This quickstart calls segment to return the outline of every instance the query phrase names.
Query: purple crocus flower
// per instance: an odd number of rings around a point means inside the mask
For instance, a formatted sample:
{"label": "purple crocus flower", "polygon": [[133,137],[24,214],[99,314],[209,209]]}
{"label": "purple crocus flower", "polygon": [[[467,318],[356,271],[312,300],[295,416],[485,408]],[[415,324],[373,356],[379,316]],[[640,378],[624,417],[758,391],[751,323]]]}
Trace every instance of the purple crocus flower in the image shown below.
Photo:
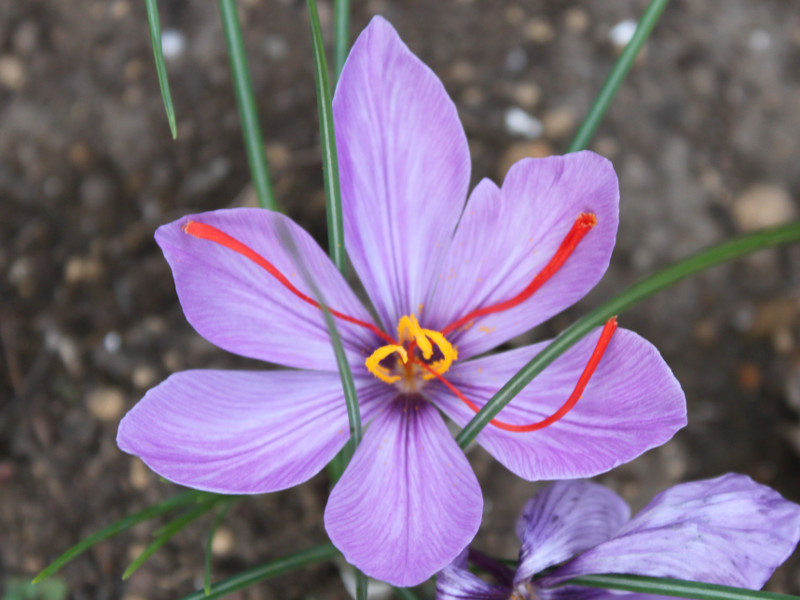
{"label": "purple crocus flower", "polygon": [[[777,492],[742,475],[728,474],[717,478],[678,485],[659,494],[631,520],[628,506],[621,497],[600,485],[584,481],[557,482],[546,487],[527,503],[517,524],[517,534],[522,544],[516,573],[479,556],[495,573],[499,584],[489,584],[467,570],[467,550],[437,576],[437,600],[620,600],[661,597],[560,584],[580,575],[610,573],[672,578],[755,589],[760,589],[778,566],[791,555],[800,538],[800,506],[784,499]],[[555,565],[560,565],[543,576],[535,577]]]}
{"label": "purple crocus flower", "polygon": [[[607,268],[618,224],[618,183],[610,162],[590,152],[516,163],[500,188],[484,179],[464,206],[470,175],[468,145],[455,108],[435,74],[410,52],[387,21],[376,17],[355,43],[336,90],[334,105],[347,251],[378,316],[374,319],[311,236],[283,215],[260,209],[223,210],[188,216],[159,228],[155,237],[172,269],[178,294],[187,319],[203,337],[227,351],[299,370],[244,372],[196,370],[177,373],[147,393],[120,423],[117,443],[167,479],[195,488],[234,495],[268,492],[295,486],[319,472],[348,441],[348,417],[325,319],[300,273],[307,269],[332,311],[355,379],[362,419],[368,424],[362,444],[330,496],[325,513],[326,532],[348,560],[369,575],[402,586],[418,584],[451,562],[475,535],[481,518],[482,497],[478,481],[439,412],[461,425],[547,343],[484,357],[478,355],[536,326],[577,301],[595,285]],[[505,409],[476,440],[512,472],[530,480],[586,477],[608,470],[669,439],[686,422],[684,393],[651,344],[611,322],[561,356]],[[283,235],[290,235],[297,252],[286,251]]]}

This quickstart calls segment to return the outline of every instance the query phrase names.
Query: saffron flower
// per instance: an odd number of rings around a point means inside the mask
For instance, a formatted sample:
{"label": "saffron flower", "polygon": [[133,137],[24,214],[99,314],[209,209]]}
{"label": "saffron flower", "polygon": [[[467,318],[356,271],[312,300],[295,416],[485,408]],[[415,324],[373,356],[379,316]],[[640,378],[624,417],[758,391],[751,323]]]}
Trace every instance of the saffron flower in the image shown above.
{"label": "saffron flower", "polygon": [[546,487],[525,505],[515,530],[522,544],[516,573],[482,555],[475,554],[476,563],[481,562],[496,575],[498,585],[489,584],[467,570],[467,551],[437,576],[437,600],[622,600],[661,597],[561,584],[581,575],[610,573],[672,578],[753,589],[760,589],[773,573],[792,553],[800,538],[800,506],[786,500],[777,492],[742,475],[728,474],[717,478],[677,485],[657,495],[644,509],[631,519],[629,507],[621,497],[600,485],[584,481],[557,482]]}
{"label": "saffron flower", "polygon": [[[486,179],[475,188],[465,206],[470,176],[469,148],[455,108],[437,77],[405,46],[388,22],[376,17],[356,41],[337,86],[334,108],[347,251],[378,317],[374,318],[313,239],[284,215],[260,209],[231,209],[187,216],[157,229],[156,239],[171,267],[185,317],[203,337],[225,350],[297,370],[243,372],[196,370],[177,373],[147,393],[119,424],[118,445],[167,479],[194,488],[229,494],[253,494],[285,489],[310,479],[335,456],[349,438],[348,417],[325,318],[309,286],[298,273],[309,273],[334,317],[354,377],[365,435],[348,468],[330,494],[324,517],[327,534],[348,560],[369,575],[403,587],[418,584],[449,564],[474,537],[482,516],[482,495],[477,479],[438,411],[462,426],[517,371],[546,346],[546,342],[487,357],[478,356],[537,325],[576,302],[594,286],[607,268],[618,224],[618,183],[610,162],[590,152],[516,163],[500,188]],[[616,328],[614,319],[556,360],[477,437],[477,441],[515,474],[530,480],[587,477],[610,469],[669,439],[686,421],[684,393],[655,348],[634,333]]]}

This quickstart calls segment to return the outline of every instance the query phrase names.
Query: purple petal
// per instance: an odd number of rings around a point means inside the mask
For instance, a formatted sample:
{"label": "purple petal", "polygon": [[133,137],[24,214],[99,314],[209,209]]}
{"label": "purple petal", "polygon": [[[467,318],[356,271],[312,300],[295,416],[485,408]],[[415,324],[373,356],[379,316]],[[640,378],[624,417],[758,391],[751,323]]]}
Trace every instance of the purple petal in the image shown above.
{"label": "purple petal", "polygon": [[541,572],[611,538],[630,517],[630,509],[623,499],[612,491],[600,485],[584,481],[561,481],[548,486],[528,501],[517,525],[517,533],[522,543],[515,584],[519,584]]}
{"label": "purple petal", "polygon": [[501,189],[488,180],[482,181],[472,193],[448,253],[438,275],[438,286],[431,302],[426,305],[423,326],[439,330],[476,309],[512,299],[522,292],[551,259],[581,213],[594,213],[598,222],[580,242],[561,268],[532,296],[514,308],[475,319],[472,328],[458,330],[447,337],[458,346],[459,355],[464,358],[484,352],[532,328],[568,307],[584,296],[600,279],[607,268],[617,232],[619,194],[617,178],[610,162],[597,154],[585,151],[558,157],[521,160],[510,169]]}
{"label": "purple petal", "polygon": [[[299,298],[263,268],[241,254],[221,244],[186,233],[183,228],[190,222],[210,225],[241,242],[271,263],[300,291],[313,298],[314,294],[303,281],[295,260],[282,241],[284,234],[291,237],[302,260],[329,306],[350,316],[371,323],[372,319],[327,256],[307,233],[285,216],[267,210],[242,208],[190,215],[158,228],[156,239],[172,269],[179,298],[187,319],[202,336],[221,348],[242,355],[288,366],[336,371],[336,363],[322,311]],[[381,343],[376,335],[363,327],[336,319],[338,329],[352,365],[363,366],[364,353],[370,354]]]}
{"label": "purple petal", "polygon": [[418,306],[427,297],[434,272],[449,244],[467,195],[470,173],[469,153],[466,138],[454,105],[437,76],[407,48],[391,25],[380,17],[375,17],[356,41],[342,72],[333,103],[347,249],[355,267],[386,328],[394,331],[400,316],[419,312]]}
{"label": "purple petal", "polygon": [[660,494],[612,538],[559,568],[543,581],[541,585],[552,585],[579,575],[597,573],[621,573],[683,579],[756,589],[760,589],[776,568],[790,556],[800,538],[800,506],[785,500],[777,492],[742,475],[729,474],[718,478],[678,485]]}
{"label": "purple petal", "polygon": [[[339,374],[325,372],[269,371],[264,372],[196,370],[176,373],[150,391],[121,421],[116,441],[123,451],[139,456],[151,469],[171,481],[194,488],[229,494],[246,494],[276,491],[297,485],[319,472],[336,454],[349,438],[348,419]],[[362,417],[366,419],[380,394],[385,392],[385,384],[366,378],[357,378]]]}
{"label": "purple petal", "polygon": [[371,424],[345,473],[332,491],[325,512],[325,526],[331,540],[342,552],[345,558],[368,575],[398,586],[412,586],[421,583],[452,562],[474,537],[480,522],[483,504],[479,484],[463,453],[456,444],[435,407],[419,397],[404,396],[384,407]]}
{"label": "purple petal", "polygon": [[[541,430],[525,433],[511,433],[489,425],[477,436],[477,441],[506,467],[519,476],[531,480],[566,479],[589,477],[609,470],[670,439],[676,431],[686,424],[685,398],[678,382],[655,348],[648,342],[629,330],[617,329],[577,405],[560,420]],[[571,394],[599,338],[599,329],[579,342],[537,376],[496,418],[507,423],[524,424],[538,422],[556,412]],[[487,357],[454,364],[445,377],[469,399],[481,407],[522,367],[551,342],[538,344]],[[437,381],[429,387],[436,404],[461,427],[475,414]]]}
{"label": "purple petal", "polygon": [[465,550],[450,564],[436,575],[436,600],[507,600],[513,591],[508,587],[489,584],[470,572],[467,568],[467,550]]}

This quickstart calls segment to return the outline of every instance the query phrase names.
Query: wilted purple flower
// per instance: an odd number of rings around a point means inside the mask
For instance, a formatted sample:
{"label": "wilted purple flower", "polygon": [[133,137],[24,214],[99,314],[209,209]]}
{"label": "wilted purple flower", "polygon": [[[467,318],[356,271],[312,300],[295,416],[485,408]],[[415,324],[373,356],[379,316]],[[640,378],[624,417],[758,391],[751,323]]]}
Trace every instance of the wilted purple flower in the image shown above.
{"label": "wilted purple flower", "polygon": [[[156,238],[170,264],[185,315],[199,333],[217,346],[238,354],[303,370],[242,372],[208,370],[179,372],[148,392],[121,423],[117,441],[123,450],[139,456],[156,472],[183,485],[223,493],[262,493],[286,488],[308,480],[336,455],[348,439],[348,418],[326,322],[295,260],[302,260],[334,315],[355,380],[362,418],[368,426],[362,443],[330,496],[325,515],[326,531],[347,559],[368,574],[400,586],[418,584],[451,562],[476,534],[482,513],[482,496],[475,475],[448,430],[439,409],[461,425],[547,343],[481,358],[474,357],[528,330],[574,303],[596,284],[608,266],[618,223],[618,182],[609,161],[589,152],[538,160],[524,159],[512,167],[501,189],[484,179],[464,206],[470,175],[468,145],[454,105],[436,76],[410,52],[387,22],[376,17],[356,42],[337,87],[334,104],[347,250],[379,318],[374,320],[318,245],[286,216],[260,209],[224,210],[188,216],[158,229]],[[513,472],[529,480],[588,477],[608,470],[669,439],[685,422],[685,400],[679,385],[652,345],[612,321],[556,360],[476,440]],[[290,235],[297,253],[289,252],[280,241]]]}
{"label": "wilted purple flower", "polygon": [[[742,475],[728,474],[714,479],[677,485],[659,494],[631,520],[629,507],[621,497],[600,485],[584,481],[557,482],[546,487],[527,503],[519,519],[516,532],[522,543],[516,574],[501,567],[494,569],[499,584],[491,585],[467,570],[467,550],[437,576],[437,600],[603,600],[657,597],[566,585],[554,587],[581,575],[610,573],[672,578],[755,589],[760,589],[778,566],[791,555],[800,538],[800,506],[784,499],[777,492]],[[534,577],[557,565],[561,565],[538,579]]]}

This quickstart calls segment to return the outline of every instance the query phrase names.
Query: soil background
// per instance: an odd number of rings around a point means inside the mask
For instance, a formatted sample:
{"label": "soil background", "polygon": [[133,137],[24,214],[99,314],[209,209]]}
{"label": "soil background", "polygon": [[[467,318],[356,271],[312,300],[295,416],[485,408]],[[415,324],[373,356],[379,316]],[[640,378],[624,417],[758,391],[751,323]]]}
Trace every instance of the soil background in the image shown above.
{"label": "soil background", "polygon": [[[29,1],[0,3],[0,565],[0,582],[29,578],[69,546],[95,530],[178,491],[115,447],[117,421],[150,387],[178,369],[253,366],[212,346],[197,335],[182,317],[169,270],[151,235],[157,226],[189,212],[254,204],[216,2],[161,1],[161,27],[184,45],[167,62],[180,133],[172,142],[157,86],[143,3],[131,1]],[[676,0],[669,5],[590,146],[613,161],[622,185],[619,240],[606,278],[583,302],[517,342],[551,337],[582,313],[660,267],[741,232],[794,219],[800,207],[800,14],[795,3],[783,0],[729,0],[724,3]],[[660,349],[686,390],[691,422],[670,443],[601,478],[639,508],[656,492],[679,481],[741,471],[800,502],[800,349],[800,246],[765,251],[683,282],[621,315],[619,323],[644,335]],[[563,152],[616,57],[615,25],[641,16],[645,1],[355,1],[352,18],[353,38],[375,13],[389,18],[409,46],[439,75],[458,106],[471,145],[474,183],[487,176],[499,182],[511,161]],[[304,1],[239,1],[274,186],[284,210],[326,245],[323,196],[312,59]],[[145,524],[93,549],[60,572],[72,599],[175,599],[201,586],[208,517],[181,532],[125,583],[119,576],[160,523]],[[324,474],[293,490],[249,499],[233,507],[214,545],[215,579],[326,540],[321,520],[328,485]],[[486,495],[486,515],[476,544],[489,553],[515,557],[514,520],[537,485],[516,479],[478,449],[469,453]],[[328,563],[258,585],[233,598],[347,598],[337,570]],[[800,552],[767,585],[772,590],[800,594]],[[505,124],[513,107],[531,116],[527,138]],[[331,6],[321,2],[323,28],[331,32]]]}

